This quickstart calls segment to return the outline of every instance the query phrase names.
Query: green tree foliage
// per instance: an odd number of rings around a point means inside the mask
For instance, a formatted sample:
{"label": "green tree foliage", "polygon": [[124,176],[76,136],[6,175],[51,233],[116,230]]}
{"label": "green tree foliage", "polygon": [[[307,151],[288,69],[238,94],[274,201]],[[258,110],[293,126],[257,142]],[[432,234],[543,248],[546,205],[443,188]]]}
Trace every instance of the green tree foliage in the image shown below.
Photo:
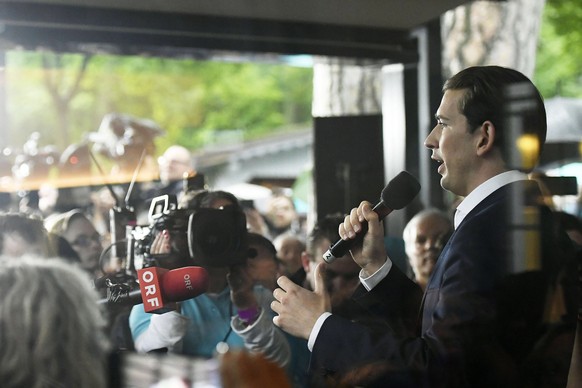
{"label": "green tree foliage", "polygon": [[582,2],[578,0],[546,0],[536,62],[536,70],[534,79],[544,97],[549,98],[557,95],[573,97],[582,97],[582,31],[580,27],[582,23]]}
{"label": "green tree foliage", "polygon": [[[289,125],[306,123],[311,119],[312,69],[276,64],[242,62],[238,63],[104,55],[96,55],[91,57],[76,95],[70,100],[68,114],[72,142],[81,141],[89,132],[96,131],[104,115],[113,111],[153,120],[166,130],[166,135],[156,140],[159,152],[172,144],[181,144],[192,149],[197,149],[214,140],[221,131],[240,130],[245,139],[251,139]],[[47,71],[59,72],[58,77],[64,84],[72,82],[78,75],[79,64],[83,58],[81,54],[62,54],[62,67],[53,70],[43,67],[40,52],[8,52],[7,57],[8,113],[10,120],[9,139],[13,146],[19,147],[32,132],[41,132],[43,144],[57,144],[62,136],[51,97],[42,80]]]}

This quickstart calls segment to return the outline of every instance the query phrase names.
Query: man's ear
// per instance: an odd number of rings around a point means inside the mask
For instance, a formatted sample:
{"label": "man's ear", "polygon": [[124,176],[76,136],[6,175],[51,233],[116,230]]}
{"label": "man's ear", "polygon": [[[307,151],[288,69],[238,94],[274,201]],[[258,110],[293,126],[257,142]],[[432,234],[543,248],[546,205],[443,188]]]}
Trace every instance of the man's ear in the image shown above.
{"label": "man's ear", "polygon": [[310,258],[309,254],[305,251],[303,251],[301,255],[301,263],[303,268],[306,273],[309,272],[310,268]]}
{"label": "man's ear", "polygon": [[496,129],[494,125],[489,121],[485,121],[476,131],[475,136],[476,134],[477,148],[477,154],[480,156],[484,155],[488,153],[492,150],[495,140],[496,133]]}

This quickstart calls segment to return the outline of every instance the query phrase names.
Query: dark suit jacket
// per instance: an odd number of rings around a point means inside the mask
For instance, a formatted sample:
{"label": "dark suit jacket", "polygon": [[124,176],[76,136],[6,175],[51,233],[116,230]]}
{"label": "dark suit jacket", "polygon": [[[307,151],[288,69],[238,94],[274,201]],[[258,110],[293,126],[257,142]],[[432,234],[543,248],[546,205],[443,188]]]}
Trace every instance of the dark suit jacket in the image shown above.
{"label": "dark suit jacket", "polygon": [[[527,226],[515,234],[515,222],[510,220],[512,198],[522,194],[523,183],[518,182],[502,187],[490,195],[469,213],[453,234],[441,253],[423,299],[420,331],[414,336],[402,336],[395,330],[386,330],[380,335],[366,327],[333,315],[325,321],[314,345],[311,364],[324,369],[350,374],[355,370],[378,370],[368,381],[359,381],[361,385],[425,386],[436,387],[465,387],[518,386],[518,355],[531,347],[541,325],[544,302],[548,282],[554,272],[550,264],[540,259],[540,264],[526,271],[520,269],[525,258],[532,260],[534,242],[544,240]],[[522,333],[523,326],[518,324],[524,315],[507,308],[507,300],[517,302],[513,306],[517,311],[520,303],[527,304],[528,327]],[[379,312],[389,318],[392,314],[389,305]],[[380,283],[383,287],[390,281],[387,277]],[[516,300],[515,294],[526,299]]]}
{"label": "dark suit jacket", "polygon": [[[384,333],[389,332],[395,336],[404,337],[412,336],[417,330],[420,306],[423,294],[421,288],[393,264],[391,269],[386,278],[369,292],[362,285],[358,286],[351,299],[340,306],[333,309],[333,314],[327,321],[336,319],[361,330],[365,330],[372,342],[380,338]],[[361,385],[365,382],[375,378],[377,370],[370,370],[364,361],[356,363],[350,358],[339,357],[336,364],[319,363],[317,353],[313,352],[310,365],[311,386]],[[344,346],[340,351],[350,353],[354,344],[349,341],[341,341]],[[365,371],[353,367],[357,365],[365,365]],[[358,329],[353,332],[357,337]]]}

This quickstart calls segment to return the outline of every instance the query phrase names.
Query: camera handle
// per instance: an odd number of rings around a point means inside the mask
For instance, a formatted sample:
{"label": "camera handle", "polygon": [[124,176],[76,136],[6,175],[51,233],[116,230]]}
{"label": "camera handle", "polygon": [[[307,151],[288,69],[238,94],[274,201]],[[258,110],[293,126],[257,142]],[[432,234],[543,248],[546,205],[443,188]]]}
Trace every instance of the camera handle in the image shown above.
{"label": "camera handle", "polygon": [[[128,228],[133,228],[136,224],[136,216],[134,211],[132,208],[115,206],[109,210],[110,220],[110,227],[112,248],[111,253],[112,260],[117,260],[118,262],[122,262],[124,252],[118,250],[119,246],[118,242],[131,237],[128,234]],[[128,244],[126,249],[128,253],[124,256],[128,257],[129,251],[128,252],[129,244]]]}

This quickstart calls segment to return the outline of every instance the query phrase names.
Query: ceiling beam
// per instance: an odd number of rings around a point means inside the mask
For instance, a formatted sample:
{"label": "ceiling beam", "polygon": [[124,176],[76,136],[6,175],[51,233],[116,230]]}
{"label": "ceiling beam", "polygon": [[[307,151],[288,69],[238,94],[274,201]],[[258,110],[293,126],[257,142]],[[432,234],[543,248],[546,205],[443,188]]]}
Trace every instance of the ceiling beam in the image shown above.
{"label": "ceiling beam", "polygon": [[61,52],[82,51],[90,47],[113,51],[117,54],[139,54],[162,55],[169,52],[186,54],[200,49],[227,50],[262,53],[301,54],[384,60],[388,62],[415,63],[419,59],[415,40],[407,31],[367,27],[341,26],[316,23],[296,22],[148,11],[85,7],[65,5],[22,3],[1,3],[0,8],[0,22],[2,26],[0,42],[5,49],[19,46],[29,49],[42,47]]}

